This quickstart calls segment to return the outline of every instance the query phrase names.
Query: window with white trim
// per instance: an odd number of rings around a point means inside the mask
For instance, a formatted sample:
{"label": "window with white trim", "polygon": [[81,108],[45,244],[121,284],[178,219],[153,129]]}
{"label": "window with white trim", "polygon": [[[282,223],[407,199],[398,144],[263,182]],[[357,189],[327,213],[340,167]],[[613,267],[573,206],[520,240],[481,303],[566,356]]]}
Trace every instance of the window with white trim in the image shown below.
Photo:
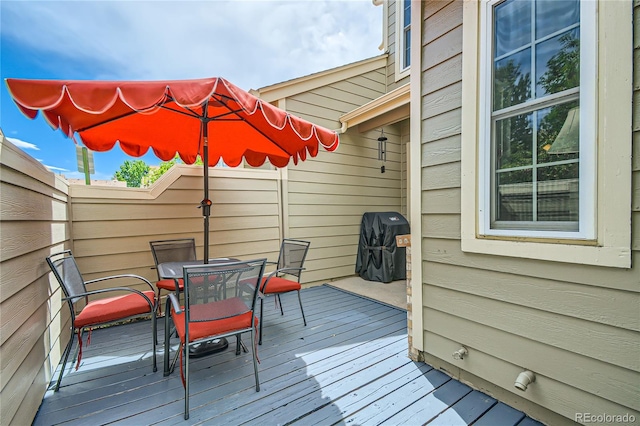
{"label": "window with white trim", "polygon": [[603,0],[464,0],[463,7],[461,169],[461,242],[463,251],[477,253],[581,264],[629,268],[631,261],[631,159],[633,54],[632,3]]}
{"label": "window with white trim", "polygon": [[402,21],[402,68],[404,69],[409,68],[410,64],[410,55],[411,15],[411,0],[403,0]]}
{"label": "window with white trim", "polygon": [[411,34],[411,0],[396,0],[396,55],[395,62],[396,80],[408,76],[410,66]]}
{"label": "window with white trim", "polygon": [[485,155],[480,166],[483,178],[484,204],[481,210],[481,227],[484,234],[594,239],[595,189],[592,180],[580,178],[595,174],[595,66],[595,38],[581,31],[583,20],[592,31],[595,27],[595,2],[581,2],[577,0],[494,0],[485,3],[482,19],[485,37],[481,51],[482,69],[481,142]]}

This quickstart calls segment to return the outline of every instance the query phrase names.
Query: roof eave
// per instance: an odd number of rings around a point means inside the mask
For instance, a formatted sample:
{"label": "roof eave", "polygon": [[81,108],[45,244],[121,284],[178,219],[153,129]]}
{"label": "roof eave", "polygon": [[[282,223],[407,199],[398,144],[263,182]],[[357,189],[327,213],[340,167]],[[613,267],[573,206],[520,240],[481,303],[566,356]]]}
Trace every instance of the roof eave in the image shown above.
{"label": "roof eave", "polygon": [[[345,132],[349,128],[373,120],[386,114],[391,114],[396,121],[405,118],[402,111],[406,110],[408,115],[408,106],[410,102],[410,83],[406,83],[390,92],[363,105],[341,116],[339,120],[342,124],[341,132]],[[394,110],[397,113],[393,114]]]}
{"label": "roof eave", "polygon": [[306,92],[350,78],[385,67],[387,63],[388,54],[384,54],[378,56],[338,67],[294,79],[249,91],[254,95],[267,102],[272,102]]}

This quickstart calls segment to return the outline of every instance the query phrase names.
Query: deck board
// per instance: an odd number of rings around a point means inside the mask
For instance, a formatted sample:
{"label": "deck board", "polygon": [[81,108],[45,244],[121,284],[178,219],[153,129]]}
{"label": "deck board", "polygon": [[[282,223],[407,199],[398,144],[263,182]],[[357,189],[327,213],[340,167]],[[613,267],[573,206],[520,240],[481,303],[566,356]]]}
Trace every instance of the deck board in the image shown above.
{"label": "deck board", "polygon": [[498,402],[473,425],[476,426],[494,426],[499,424],[502,425],[517,425],[525,416],[523,413],[503,403]]}
{"label": "deck board", "polygon": [[[436,371],[430,366],[423,363],[415,363],[406,357],[404,364],[400,367],[385,374],[381,374],[374,380],[359,388],[355,388],[348,393],[339,398],[334,399],[330,403],[315,411],[307,413],[304,413],[300,416],[306,424],[318,425],[333,424],[343,421],[344,417],[350,413],[355,413],[371,405],[377,401],[385,397],[394,390],[398,389],[412,381],[424,376],[426,372]],[[444,373],[437,372],[436,374],[446,377]]]}
{"label": "deck board", "polygon": [[[33,425],[90,425],[105,424],[128,425],[240,424],[260,425],[287,424],[311,425],[422,424],[430,421],[434,424],[491,424],[496,420],[512,425],[527,421],[531,424],[539,424],[518,411],[474,390],[426,364],[413,362],[408,357],[406,318],[405,311],[327,286],[321,286],[302,290],[302,295],[308,326],[303,326],[296,294],[282,296],[285,315],[281,316],[271,297],[265,301],[263,345],[258,348],[261,391],[256,393],[250,352],[235,356],[235,341],[230,339],[230,349],[215,355],[191,360],[190,419],[183,419],[184,393],[178,369],[167,377],[163,377],[162,368],[164,318],[158,321],[158,372],[152,372],[150,322],[144,321],[93,331],[90,346],[85,344],[82,363],[78,371],[67,369],[59,392],[47,391]],[[172,349],[177,348],[177,339],[172,339]],[[242,339],[249,344],[249,334]]]}
{"label": "deck board", "polygon": [[338,398],[352,389],[357,388],[367,383],[376,375],[378,370],[388,371],[397,367],[404,357],[404,353],[399,353],[397,345],[387,345],[370,352],[366,358],[359,356],[352,359],[345,359],[345,363],[323,371],[311,371],[312,376],[289,387],[284,391],[274,392],[269,399],[261,398],[258,403],[246,408],[252,414],[248,417],[244,412],[242,417],[228,422],[222,417],[223,424],[233,424],[245,422],[258,425],[271,424],[284,424],[292,422],[300,418],[301,413],[307,413],[331,402],[334,398]]}
{"label": "deck board", "polygon": [[435,425],[467,425],[473,423],[492,407],[498,401],[476,390],[467,393],[447,410],[431,422]]}

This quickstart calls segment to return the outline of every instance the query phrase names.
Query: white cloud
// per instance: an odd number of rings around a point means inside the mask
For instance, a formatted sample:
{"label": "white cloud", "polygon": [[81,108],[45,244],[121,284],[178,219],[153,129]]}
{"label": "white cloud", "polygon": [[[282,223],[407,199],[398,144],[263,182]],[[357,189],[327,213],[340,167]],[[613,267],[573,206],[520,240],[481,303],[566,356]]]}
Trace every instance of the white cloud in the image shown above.
{"label": "white cloud", "polygon": [[[24,141],[18,138],[6,137],[6,139],[17,147],[26,150],[41,150],[38,146],[32,143]],[[53,166],[48,165],[44,164],[42,159],[37,159],[35,160],[41,163],[49,170],[55,173],[69,172],[69,170],[64,168]]]}
{"label": "white cloud", "polygon": [[[374,6],[370,0],[173,1],[97,1],[0,1],[0,33],[3,43],[3,60],[13,66],[2,67],[3,77],[124,80],[181,79],[222,76],[243,89],[255,89],[379,55],[378,47],[382,39],[382,7]],[[57,173],[74,169],[74,154],[67,143],[58,135],[56,140],[66,143],[54,147],[46,128],[37,141],[41,149],[37,154],[47,163],[66,167],[49,167]],[[96,166],[104,170],[116,170],[126,157],[115,148],[110,156],[105,155]],[[95,174],[93,179],[110,179],[109,175],[99,176]],[[38,145],[32,144],[28,149],[38,149]],[[25,133],[11,133],[25,138]],[[114,154],[122,154],[121,160]],[[10,72],[17,75],[3,75]]]}
{"label": "white cloud", "polygon": [[220,76],[247,90],[273,84],[377,55],[382,33],[381,7],[374,6],[370,0],[332,1],[98,1],[3,2],[2,33],[34,48],[52,51],[78,63],[92,63],[101,70],[100,79],[181,79]]}
{"label": "white cloud", "polygon": [[19,148],[26,150],[30,149],[31,150],[40,150],[40,148],[36,145],[32,143],[24,141],[20,139],[10,137],[6,137],[7,140]]}

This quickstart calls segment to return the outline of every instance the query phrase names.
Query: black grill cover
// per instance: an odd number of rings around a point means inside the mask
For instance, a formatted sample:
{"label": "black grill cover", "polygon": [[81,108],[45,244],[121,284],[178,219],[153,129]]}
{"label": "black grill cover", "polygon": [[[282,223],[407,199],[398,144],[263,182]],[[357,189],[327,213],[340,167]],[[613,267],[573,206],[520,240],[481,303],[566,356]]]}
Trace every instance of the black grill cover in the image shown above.
{"label": "black grill cover", "polygon": [[362,219],[360,237],[355,271],[359,276],[368,281],[389,282],[406,278],[406,248],[396,246],[396,235],[410,234],[409,222],[398,212],[371,212],[364,214]]}

